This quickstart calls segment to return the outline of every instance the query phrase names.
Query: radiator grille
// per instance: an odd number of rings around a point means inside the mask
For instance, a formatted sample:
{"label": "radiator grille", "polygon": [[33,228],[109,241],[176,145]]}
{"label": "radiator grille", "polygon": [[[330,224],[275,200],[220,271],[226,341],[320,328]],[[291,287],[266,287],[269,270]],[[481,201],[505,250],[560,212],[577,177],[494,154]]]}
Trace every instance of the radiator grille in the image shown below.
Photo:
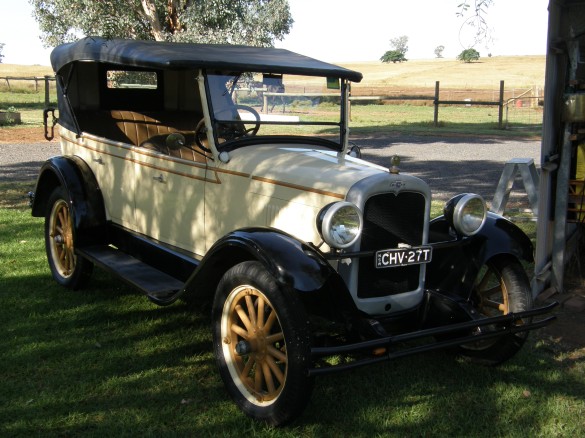
{"label": "radiator grille", "polygon": [[[390,193],[376,195],[368,199],[364,208],[364,225],[360,249],[364,251],[396,248],[400,242],[414,246],[423,244],[425,197],[420,193],[404,192],[397,195]],[[378,269],[375,266],[374,256],[360,258],[358,285],[358,297],[363,298],[378,297],[401,293],[417,289],[419,284],[420,265]]]}

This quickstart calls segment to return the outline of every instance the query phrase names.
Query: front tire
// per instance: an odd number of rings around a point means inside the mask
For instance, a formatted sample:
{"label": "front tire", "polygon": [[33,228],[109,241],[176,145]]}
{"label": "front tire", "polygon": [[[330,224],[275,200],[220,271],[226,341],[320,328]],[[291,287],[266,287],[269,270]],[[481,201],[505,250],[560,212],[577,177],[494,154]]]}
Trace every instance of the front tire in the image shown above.
{"label": "front tire", "polygon": [[307,316],[301,303],[291,290],[281,287],[267,270],[259,262],[245,262],[235,266],[226,272],[219,284],[214,301],[212,319],[214,324],[213,335],[215,354],[220,374],[231,397],[246,414],[253,418],[274,425],[283,425],[298,416],[308,403],[312,389],[312,379],[307,376],[310,362],[310,334]]}
{"label": "front tire", "polygon": [[[509,256],[497,256],[487,262],[481,270],[475,283],[471,298],[472,306],[479,314],[490,317],[523,311],[532,308],[533,303],[529,281],[523,268],[518,260]],[[496,365],[509,359],[519,351],[527,338],[527,332],[519,332],[505,335],[494,339],[465,344],[460,347],[460,353],[474,361],[489,365]],[[525,321],[519,320],[514,323],[520,325]],[[481,329],[482,331],[489,330],[489,326]]]}
{"label": "front tire", "polygon": [[57,187],[49,197],[48,206],[45,218],[45,245],[49,266],[53,277],[60,285],[73,290],[80,289],[86,285],[92,273],[93,264],[75,254],[74,230],[71,209],[65,189]]}

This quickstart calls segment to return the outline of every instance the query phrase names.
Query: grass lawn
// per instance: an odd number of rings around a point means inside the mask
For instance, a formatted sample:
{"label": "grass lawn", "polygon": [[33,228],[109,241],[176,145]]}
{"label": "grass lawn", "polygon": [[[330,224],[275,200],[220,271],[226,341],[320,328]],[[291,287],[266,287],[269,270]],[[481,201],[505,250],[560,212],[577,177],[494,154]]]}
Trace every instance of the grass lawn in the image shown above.
{"label": "grass lawn", "polygon": [[0,375],[0,437],[60,436],[235,436],[290,437],[457,436],[466,437],[521,436],[585,436],[585,358],[582,353],[561,350],[555,343],[532,336],[518,356],[501,367],[489,368],[473,365],[442,352],[411,357],[342,374],[318,378],[310,404],[302,417],[284,429],[271,429],[244,416],[229,399],[217,374],[211,350],[209,310],[192,308],[181,302],[162,309],[102,272],[95,271],[88,289],[74,292],[60,288],[51,279],[44,252],[43,219],[32,218],[22,196],[32,183],[0,183],[0,289],[4,303],[0,309]]}

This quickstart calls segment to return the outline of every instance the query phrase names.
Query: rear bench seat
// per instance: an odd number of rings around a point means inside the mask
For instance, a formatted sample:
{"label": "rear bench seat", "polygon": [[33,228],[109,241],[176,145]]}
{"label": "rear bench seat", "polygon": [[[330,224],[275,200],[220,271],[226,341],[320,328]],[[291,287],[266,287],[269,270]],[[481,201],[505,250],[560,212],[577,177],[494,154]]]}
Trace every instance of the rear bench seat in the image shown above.
{"label": "rear bench seat", "polygon": [[[142,113],[124,110],[85,112],[77,114],[78,121],[81,131],[106,138],[110,140],[126,143],[142,147],[172,156],[192,161],[205,162],[205,157],[192,149],[200,150],[194,141],[194,129],[201,116],[193,112]],[[172,150],[167,147],[165,140],[167,135],[178,131],[186,136],[188,146]]]}

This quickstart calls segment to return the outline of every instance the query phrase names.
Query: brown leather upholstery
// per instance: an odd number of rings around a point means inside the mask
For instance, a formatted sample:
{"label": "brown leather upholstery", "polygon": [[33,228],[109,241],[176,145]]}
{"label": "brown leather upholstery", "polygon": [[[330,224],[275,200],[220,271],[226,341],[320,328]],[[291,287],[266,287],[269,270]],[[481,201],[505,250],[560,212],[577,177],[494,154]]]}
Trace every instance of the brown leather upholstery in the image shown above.
{"label": "brown leather upholstery", "polygon": [[[104,137],[108,139],[143,147],[172,156],[194,161],[205,162],[205,157],[192,149],[199,150],[194,142],[194,129],[201,117],[192,112],[141,113],[133,111],[121,110],[112,110],[81,113],[77,116],[79,125],[82,131]],[[188,139],[187,146],[179,149],[171,150],[166,145],[166,135],[179,131]]]}
{"label": "brown leather upholstery", "polygon": [[169,148],[166,141],[168,134],[164,134],[151,137],[146,141],[140,144],[139,146],[152,150],[175,157],[176,157],[192,161],[202,162],[206,162],[205,154],[201,150],[196,144],[194,140],[194,134],[189,134],[181,133],[185,136],[186,142],[186,146],[176,149]]}

